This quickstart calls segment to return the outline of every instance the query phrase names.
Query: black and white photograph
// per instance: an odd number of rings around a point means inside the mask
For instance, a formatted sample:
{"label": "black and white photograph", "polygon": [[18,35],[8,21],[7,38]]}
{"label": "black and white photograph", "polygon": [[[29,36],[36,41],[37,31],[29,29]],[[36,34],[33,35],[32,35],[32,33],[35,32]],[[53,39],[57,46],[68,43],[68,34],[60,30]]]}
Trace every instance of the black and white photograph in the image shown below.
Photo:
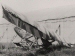
{"label": "black and white photograph", "polygon": [[0,56],[75,56],[75,0],[0,0]]}

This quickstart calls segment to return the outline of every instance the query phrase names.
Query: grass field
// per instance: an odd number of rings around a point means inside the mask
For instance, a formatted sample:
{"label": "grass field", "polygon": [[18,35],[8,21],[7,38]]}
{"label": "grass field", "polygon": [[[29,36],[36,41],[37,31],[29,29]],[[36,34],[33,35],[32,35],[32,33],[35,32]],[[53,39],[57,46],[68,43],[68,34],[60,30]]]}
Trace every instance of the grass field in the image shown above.
{"label": "grass field", "polygon": [[43,53],[44,54],[40,53],[35,54],[36,52],[36,50],[26,51],[21,48],[12,48],[10,49],[1,49],[0,52],[0,56],[75,56],[75,48],[67,49],[61,49],[60,51],[56,50],[45,54]]}
{"label": "grass field", "polygon": [[[75,47],[71,48],[64,48],[59,51],[59,50],[52,51],[48,53],[42,52],[37,53],[37,51],[36,53],[37,49],[35,50],[36,49],[28,51],[27,51],[22,48],[18,47],[14,47],[4,48],[7,46],[2,46],[2,48],[0,44],[0,56],[75,56]],[[41,50],[40,49],[40,51],[41,51]]]}

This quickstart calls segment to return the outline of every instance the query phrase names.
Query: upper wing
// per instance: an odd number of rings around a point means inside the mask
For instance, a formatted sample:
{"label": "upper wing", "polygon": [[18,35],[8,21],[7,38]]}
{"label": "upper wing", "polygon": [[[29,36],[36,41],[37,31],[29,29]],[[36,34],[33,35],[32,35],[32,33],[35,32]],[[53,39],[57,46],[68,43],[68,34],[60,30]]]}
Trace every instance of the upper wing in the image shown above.
{"label": "upper wing", "polygon": [[[45,24],[41,24],[36,22],[35,23],[34,25],[30,24],[30,23],[27,19],[27,18],[22,15],[18,13],[17,13],[11,9],[7,8],[9,7],[3,7],[2,5],[3,11],[3,17],[6,19],[10,22],[23,29],[30,33],[36,37],[40,38],[44,37],[42,38],[50,40],[52,39],[53,40],[60,41],[59,36],[55,35],[57,34],[51,31],[48,31],[47,27],[44,27]],[[25,19],[25,20],[22,19],[26,18]]]}

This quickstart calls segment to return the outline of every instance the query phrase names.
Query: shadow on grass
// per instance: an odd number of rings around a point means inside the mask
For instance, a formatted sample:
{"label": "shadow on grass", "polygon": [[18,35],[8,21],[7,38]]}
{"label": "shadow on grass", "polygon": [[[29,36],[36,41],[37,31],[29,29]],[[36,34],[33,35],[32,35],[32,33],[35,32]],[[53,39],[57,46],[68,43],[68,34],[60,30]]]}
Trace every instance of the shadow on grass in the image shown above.
{"label": "shadow on grass", "polygon": [[36,54],[47,54],[51,52],[54,52],[56,50],[60,51],[61,50],[61,46],[56,46],[58,47],[54,46],[50,46],[47,48],[42,48],[36,51]]}
{"label": "shadow on grass", "polygon": [[45,55],[49,53],[54,51],[54,50],[50,48],[46,49],[42,48],[38,50],[37,50],[35,54],[38,55]]}

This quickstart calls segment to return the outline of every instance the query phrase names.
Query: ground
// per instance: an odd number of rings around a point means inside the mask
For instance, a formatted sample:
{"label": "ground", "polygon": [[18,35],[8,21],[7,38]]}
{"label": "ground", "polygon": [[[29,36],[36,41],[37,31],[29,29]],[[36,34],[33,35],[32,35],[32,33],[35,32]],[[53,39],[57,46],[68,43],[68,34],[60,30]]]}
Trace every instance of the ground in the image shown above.
{"label": "ground", "polygon": [[75,56],[75,47],[71,48],[64,48],[60,50],[57,50],[53,51],[55,50],[45,53],[47,52],[43,52],[43,49],[39,50],[41,52],[37,52],[38,50],[39,49],[26,50],[22,48],[18,47],[13,47],[15,46],[7,48],[6,49],[3,45],[2,48],[0,44],[0,49],[1,47],[0,52],[0,56]]}
{"label": "ground", "polygon": [[17,47],[19,48],[13,48],[9,49],[11,48],[7,49],[1,49],[0,52],[0,56],[75,56],[75,48],[73,48],[67,49],[69,48],[65,49],[61,49],[59,52],[58,50],[52,51],[48,53],[42,53],[44,52],[36,53],[36,50],[32,50],[30,51],[22,50],[24,49]]}

